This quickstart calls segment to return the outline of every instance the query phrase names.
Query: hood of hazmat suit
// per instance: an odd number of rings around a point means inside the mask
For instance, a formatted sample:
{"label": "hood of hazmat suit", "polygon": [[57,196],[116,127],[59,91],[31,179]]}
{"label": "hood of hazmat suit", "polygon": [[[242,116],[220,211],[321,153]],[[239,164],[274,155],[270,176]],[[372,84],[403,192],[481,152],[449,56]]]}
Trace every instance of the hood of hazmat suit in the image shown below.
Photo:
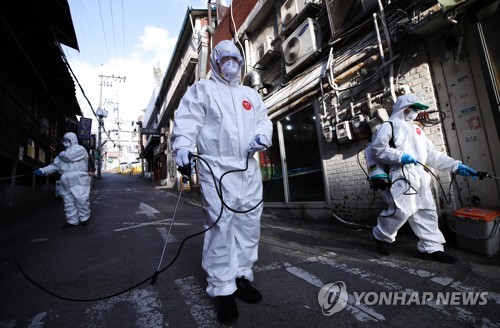
{"label": "hood of hazmat suit", "polygon": [[88,168],[88,153],[86,149],[78,143],[78,139],[75,133],[69,132],[63,136],[63,140],[67,140],[70,145],[55,158],[53,163],[41,169],[46,174],[50,174],[56,172],[58,172],[63,175],[70,172],[87,172]]}
{"label": "hood of hazmat suit", "polygon": [[[222,40],[213,50],[210,59],[210,63],[213,73],[214,79],[221,80],[233,84],[239,84],[241,77],[241,67],[243,63],[243,60],[239,50],[234,44],[234,43],[228,40]],[[233,66],[232,69],[236,68],[237,70],[236,74],[232,74],[228,76],[224,71],[223,66],[225,65],[222,61],[226,58],[234,58],[226,63],[232,63],[237,64],[237,68]]]}
{"label": "hood of hazmat suit", "polygon": [[67,146],[65,145],[66,148],[69,148],[73,146],[78,145],[78,139],[75,133],[71,132],[67,132],[63,137],[63,144],[67,142],[68,145]]}

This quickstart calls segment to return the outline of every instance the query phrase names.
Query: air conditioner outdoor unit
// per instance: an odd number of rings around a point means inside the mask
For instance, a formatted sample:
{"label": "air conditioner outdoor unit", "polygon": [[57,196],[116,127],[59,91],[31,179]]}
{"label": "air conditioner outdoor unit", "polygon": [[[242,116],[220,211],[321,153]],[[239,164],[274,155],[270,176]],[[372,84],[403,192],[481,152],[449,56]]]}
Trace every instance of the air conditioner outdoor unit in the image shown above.
{"label": "air conditioner outdoor unit", "polygon": [[280,9],[281,15],[281,19],[284,26],[288,24],[307,7],[311,7],[311,5],[321,6],[322,2],[321,0],[286,0]]}
{"label": "air conditioner outdoor unit", "polygon": [[273,58],[278,54],[273,50],[272,42],[274,39],[272,35],[267,34],[263,34],[256,40],[255,45],[255,65],[260,65],[264,66]]}
{"label": "air conditioner outdoor unit", "polygon": [[321,42],[321,31],[318,23],[314,19],[308,18],[282,43],[285,62],[285,68],[286,74],[290,74],[314,54],[315,54],[320,50]]}
{"label": "air conditioner outdoor unit", "polygon": [[333,36],[343,32],[347,29],[352,27],[357,24],[378,8],[378,0],[326,0],[325,3]]}

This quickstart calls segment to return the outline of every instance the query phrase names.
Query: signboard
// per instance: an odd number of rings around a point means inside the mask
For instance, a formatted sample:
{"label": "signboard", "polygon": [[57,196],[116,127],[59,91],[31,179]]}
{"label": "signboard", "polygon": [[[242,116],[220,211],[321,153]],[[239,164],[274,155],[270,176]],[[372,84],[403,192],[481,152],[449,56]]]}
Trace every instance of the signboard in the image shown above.
{"label": "signboard", "polygon": [[78,128],[78,138],[80,139],[84,139],[89,140],[91,137],[91,131],[92,119],[88,118],[81,117],[80,120]]}
{"label": "signboard", "polygon": [[140,128],[140,133],[144,135],[154,135],[159,136],[159,132],[158,129],[154,128]]}

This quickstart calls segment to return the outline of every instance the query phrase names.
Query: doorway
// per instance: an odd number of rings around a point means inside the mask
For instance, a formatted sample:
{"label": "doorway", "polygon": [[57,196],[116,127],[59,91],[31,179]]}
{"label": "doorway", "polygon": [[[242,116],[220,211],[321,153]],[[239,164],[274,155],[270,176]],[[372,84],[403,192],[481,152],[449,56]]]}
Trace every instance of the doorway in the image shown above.
{"label": "doorway", "polygon": [[[496,168],[500,167],[497,154],[498,147],[497,112],[497,101],[488,102],[488,98],[498,94],[498,82],[499,48],[495,36],[497,31],[500,14],[498,9],[493,13],[479,22],[474,30],[474,24],[464,25],[462,31],[460,26],[452,26],[429,42],[429,46],[439,49],[438,56],[433,57],[433,72],[436,79],[436,92],[441,110],[446,113],[446,118],[443,123],[444,130],[447,140],[450,156],[463,162],[474,169],[496,175]],[[456,181],[459,198],[459,206],[471,205],[475,206],[494,207],[498,206],[499,185],[495,179],[487,179],[483,180],[457,177]],[[488,66],[489,70],[481,70],[481,65]],[[480,48],[477,47],[477,40],[481,40]]]}
{"label": "doorway", "polygon": [[[273,145],[270,149],[272,161],[273,178],[269,180],[270,174],[264,174],[264,202],[283,202],[287,203],[300,202],[312,202],[325,201],[325,194],[324,181],[319,147],[316,117],[313,104],[310,104],[304,108],[282,117],[275,122],[273,128]],[[261,168],[266,159],[261,157]]]}

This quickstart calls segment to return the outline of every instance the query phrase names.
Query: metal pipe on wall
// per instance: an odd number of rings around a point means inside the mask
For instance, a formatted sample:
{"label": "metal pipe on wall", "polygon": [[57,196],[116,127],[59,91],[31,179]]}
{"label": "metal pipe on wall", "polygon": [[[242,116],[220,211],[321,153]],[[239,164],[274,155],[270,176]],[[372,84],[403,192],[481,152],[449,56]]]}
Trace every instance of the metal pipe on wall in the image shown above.
{"label": "metal pipe on wall", "polygon": [[393,101],[395,102],[396,101],[396,97],[394,85],[394,76],[393,78],[394,70],[394,65],[392,61],[394,57],[391,39],[385,16],[385,11],[381,0],[378,0],[379,7],[380,11],[380,18],[382,22],[382,25],[384,33],[386,40],[387,46],[389,53],[389,58],[391,62],[390,66],[389,67],[389,81],[390,93]]}

